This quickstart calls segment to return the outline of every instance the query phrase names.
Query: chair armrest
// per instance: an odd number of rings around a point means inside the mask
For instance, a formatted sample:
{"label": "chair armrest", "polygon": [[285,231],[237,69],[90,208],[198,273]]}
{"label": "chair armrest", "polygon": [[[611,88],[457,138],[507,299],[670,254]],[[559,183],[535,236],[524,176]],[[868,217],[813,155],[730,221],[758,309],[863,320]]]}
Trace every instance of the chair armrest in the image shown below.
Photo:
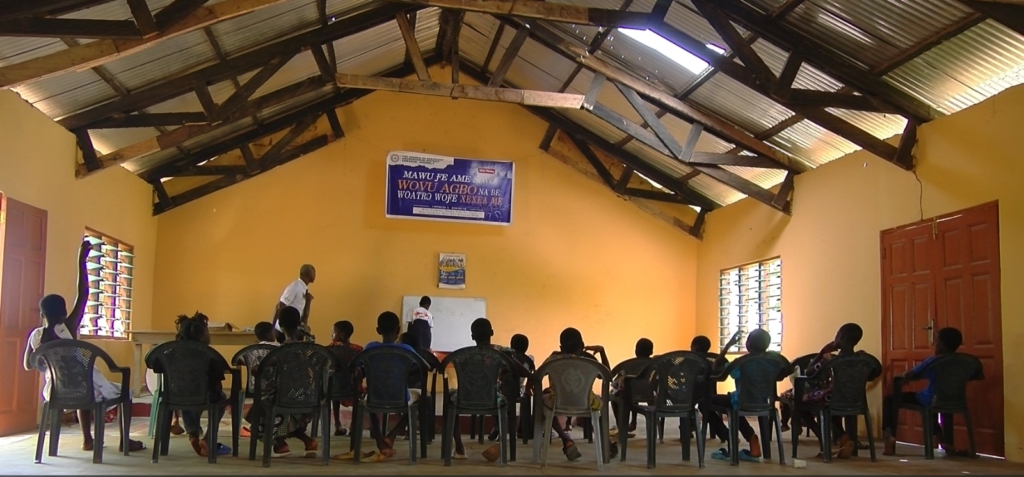
{"label": "chair armrest", "polygon": [[242,383],[241,369],[237,367],[228,368],[224,373],[232,376],[231,392],[231,396],[234,400],[241,393]]}
{"label": "chair armrest", "polygon": [[127,367],[118,367],[120,366],[111,368],[111,371],[120,373],[122,378],[121,384],[120,397],[123,402],[131,402],[132,397],[131,378],[131,369]]}

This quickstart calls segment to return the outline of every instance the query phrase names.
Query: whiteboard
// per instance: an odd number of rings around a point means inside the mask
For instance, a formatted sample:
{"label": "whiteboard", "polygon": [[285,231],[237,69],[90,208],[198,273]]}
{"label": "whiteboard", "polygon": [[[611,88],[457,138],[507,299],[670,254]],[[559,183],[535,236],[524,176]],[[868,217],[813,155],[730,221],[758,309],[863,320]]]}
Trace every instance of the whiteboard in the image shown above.
{"label": "whiteboard", "polygon": [[[478,318],[486,318],[486,300],[482,298],[471,298],[437,297],[431,296],[432,305],[429,310],[433,316],[434,326],[432,330],[431,348],[436,351],[449,352],[469,346],[475,345],[470,333],[470,328],[473,321]],[[408,327],[406,321],[414,309],[418,307],[422,295],[403,296],[402,318],[403,322],[403,330]]]}

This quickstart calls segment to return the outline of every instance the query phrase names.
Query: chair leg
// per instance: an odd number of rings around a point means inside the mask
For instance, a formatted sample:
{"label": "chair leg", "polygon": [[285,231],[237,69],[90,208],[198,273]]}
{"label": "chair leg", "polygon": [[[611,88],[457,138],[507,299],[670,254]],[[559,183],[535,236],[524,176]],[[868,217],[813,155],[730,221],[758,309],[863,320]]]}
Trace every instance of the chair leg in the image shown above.
{"label": "chair leg", "polygon": [[50,411],[48,402],[44,401],[40,419],[39,426],[36,449],[35,460],[36,463],[41,463],[46,431],[49,420],[49,413]]}
{"label": "chair leg", "polygon": [[[239,453],[239,444],[241,421],[241,415],[244,404],[240,404],[237,406],[232,403],[231,408],[232,444],[232,457],[238,457]],[[240,400],[244,403],[244,397]]]}
{"label": "chair leg", "polygon": [[869,451],[872,463],[877,461],[876,456],[875,442],[873,430],[873,426],[871,420],[871,416],[868,408],[865,408],[865,411],[863,415],[865,420],[865,427],[867,435],[869,446]]}
{"label": "chair leg", "polygon": [[760,442],[762,449],[762,453],[763,459],[767,461],[772,459],[771,443],[772,439],[771,426],[771,422],[769,422],[769,418],[758,416],[757,418],[758,426],[758,430],[760,437]]}
{"label": "chair leg", "polygon": [[507,443],[509,454],[508,462],[514,462],[517,458],[517,438],[516,434],[518,426],[518,419],[516,413],[515,401],[507,401],[506,404],[507,407],[506,412],[506,425]]}
{"label": "chair leg", "polygon": [[[547,460],[550,447],[550,443],[547,437],[541,439],[537,439],[537,445],[540,448],[541,468],[546,467]],[[545,405],[543,410],[544,418],[543,432],[548,433],[545,435],[549,436],[553,434],[552,429],[552,425],[555,418],[553,410],[548,410]]]}
{"label": "chair leg", "polygon": [[737,421],[741,418],[735,410],[731,409],[728,414],[729,426],[729,444],[731,465],[738,466],[739,464],[739,454],[738,441],[739,437]]}
{"label": "chair leg", "polygon": [[785,465],[785,458],[784,445],[782,435],[781,419],[777,410],[773,409],[770,413],[770,417],[774,424],[780,462],[780,465]]}
{"label": "chair leg", "polygon": [[172,420],[173,411],[168,408],[165,414],[161,415],[163,422],[160,450],[160,456],[167,456],[169,451],[170,433],[170,427]]}
{"label": "chair leg", "polygon": [[450,467],[452,462],[454,431],[455,427],[458,423],[457,407],[451,406],[445,410],[445,420],[443,428],[442,443],[442,456],[445,467]]}
{"label": "chair leg", "polygon": [[826,409],[822,409],[819,413],[820,436],[821,450],[824,462],[828,463],[831,462],[831,443],[832,441],[831,436],[832,428],[829,413]]}
{"label": "chair leg", "polygon": [[166,405],[155,401],[153,405],[157,407],[156,426],[153,437],[153,448],[151,462],[155,464],[159,461],[161,442],[164,436],[163,428],[166,426],[163,414],[168,411],[165,409]]}
{"label": "chair leg", "polygon": [[[253,462],[256,458],[258,442],[258,432],[257,434],[258,423],[250,423],[250,429],[249,452],[248,459]],[[255,399],[254,401],[253,405],[256,405]]]}
{"label": "chair leg", "polygon": [[[508,414],[507,410],[504,406],[500,406],[498,414],[498,435],[500,451],[499,466],[506,467],[508,460],[508,446],[509,442],[507,434],[508,432]],[[514,435],[512,440],[514,441]]]}
{"label": "chair leg", "polygon": [[263,444],[262,467],[270,467],[274,441],[275,441],[276,434],[274,426],[274,405],[268,405],[264,407],[265,412],[263,418]]}
{"label": "chair leg", "polygon": [[93,464],[102,464],[102,452],[105,438],[105,408],[102,404],[94,406],[93,414],[94,434]]}
{"label": "chair leg", "polygon": [[50,435],[48,455],[52,457],[57,456],[61,430],[60,426],[61,422],[61,418],[64,410],[59,408],[51,408],[49,425],[50,427]]}
{"label": "chair leg", "polygon": [[932,419],[933,413],[927,408],[922,411],[924,434],[924,445],[925,457],[928,461],[934,459],[934,445],[933,438],[934,428]]}
{"label": "chair leg", "polygon": [[417,442],[418,414],[417,409],[421,405],[417,402],[408,406],[408,424],[410,463],[416,463],[418,458],[417,451]]}
{"label": "chair leg", "polygon": [[150,412],[150,418],[148,430],[148,437],[154,437],[155,430],[159,427],[158,423],[159,415],[157,411],[158,407],[157,405],[160,401],[162,382],[162,375],[158,374],[157,376],[158,382],[157,389],[152,391],[152,398]]}
{"label": "chair leg", "polygon": [[118,406],[118,427],[120,434],[120,446],[122,447],[123,455],[128,457],[130,454],[130,439],[129,437],[132,413],[131,415],[131,400],[129,399],[126,401],[122,401]]}
{"label": "chair leg", "polygon": [[656,421],[658,424],[658,432],[659,442],[664,445],[665,425],[665,418],[661,418]]}
{"label": "chair leg", "polygon": [[705,467],[704,461],[706,445],[706,435],[703,431],[706,425],[702,421],[702,413],[698,414],[698,412],[694,410],[693,415],[694,422],[696,429],[700,430],[696,437],[697,442],[698,460],[698,465],[700,469]]}
{"label": "chair leg", "polygon": [[327,466],[329,464],[331,448],[331,443],[330,420],[331,400],[326,400],[321,407],[321,428],[324,430],[322,439],[323,443],[323,448],[321,449],[323,465]]}
{"label": "chair leg", "polygon": [[690,417],[680,417],[680,424],[679,428],[681,444],[681,457],[683,462],[689,462],[691,457],[690,454],[690,433],[688,429],[690,425]]}
{"label": "chair leg", "polygon": [[[859,423],[857,418],[858,416],[854,415],[851,420],[852,422],[850,426],[844,426],[850,428],[844,428],[844,430],[849,439],[851,439],[854,444],[853,447],[852,456],[857,457],[859,456],[858,445],[857,445],[859,437],[858,427]],[[840,439],[843,437],[840,435]]]}
{"label": "chair leg", "polygon": [[592,428],[591,436],[595,444],[598,466],[598,471],[603,471],[605,460],[605,452],[604,445],[606,430],[601,428],[601,422],[600,411],[592,411],[591,413],[590,424]]}
{"label": "chair leg", "polygon": [[[652,412],[645,412],[646,436],[646,446],[647,468],[652,469],[656,468],[656,455],[658,419],[656,413]],[[623,444],[621,452],[625,452],[626,443]],[[626,461],[624,455],[622,461]]]}

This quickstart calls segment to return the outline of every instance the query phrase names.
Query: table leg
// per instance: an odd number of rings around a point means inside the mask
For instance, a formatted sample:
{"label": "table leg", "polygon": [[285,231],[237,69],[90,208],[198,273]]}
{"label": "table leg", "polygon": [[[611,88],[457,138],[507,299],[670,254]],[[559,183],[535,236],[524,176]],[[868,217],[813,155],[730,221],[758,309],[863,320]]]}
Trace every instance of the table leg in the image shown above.
{"label": "table leg", "polygon": [[142,364],[142,343],[135,343],[133,348],[134,354],[134,362],[135,366],[132,372],[132,388],[134,392],[133,396],[137,398],[141,396],[141,388],[144,374]]}

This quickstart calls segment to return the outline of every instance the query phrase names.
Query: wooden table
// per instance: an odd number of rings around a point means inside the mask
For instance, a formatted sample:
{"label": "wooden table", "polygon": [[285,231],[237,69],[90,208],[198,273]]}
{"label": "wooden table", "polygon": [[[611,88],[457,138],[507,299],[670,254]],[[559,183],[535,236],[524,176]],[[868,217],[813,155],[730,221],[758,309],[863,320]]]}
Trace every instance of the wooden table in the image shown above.
{"label": "wooden table", "polygon": [[[147,344],[151,347],[166,342],[175,340],[177,331],[129,331],[130,339],[133,344],[134,356],[134,368],[132,372],[132,382],[133,396],[140,397],[146,369],[144,362],[143,345]],[[210,331],[211,345],[230,345],[243,346],[253,344],[257,342],[252,332],[240,332]]]}

